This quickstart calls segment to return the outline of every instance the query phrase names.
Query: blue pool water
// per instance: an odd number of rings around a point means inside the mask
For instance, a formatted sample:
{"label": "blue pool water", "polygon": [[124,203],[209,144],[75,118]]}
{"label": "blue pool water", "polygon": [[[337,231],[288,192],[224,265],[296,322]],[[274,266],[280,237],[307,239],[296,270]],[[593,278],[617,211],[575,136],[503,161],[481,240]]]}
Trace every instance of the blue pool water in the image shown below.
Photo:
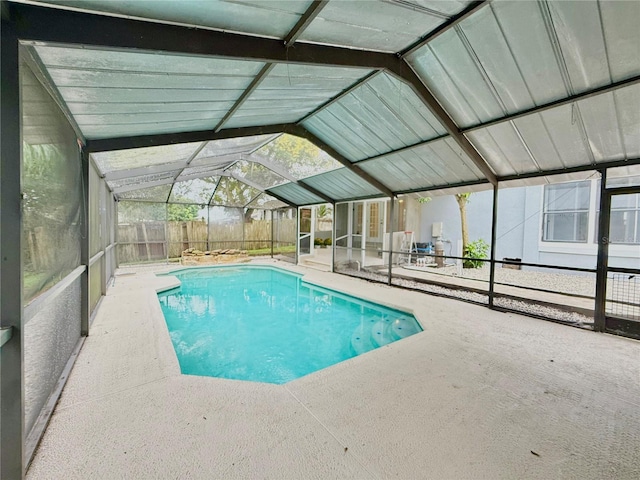
{"label": "blue pool water", "polygon": [[303,282],[300,276],[270,267],[242,266],[184,270],[173,273],[182,283],[182,287],[158,294],[173,344],[183,373],[187,374],[282,384],[421,331],[419,324],[412,315],[388,308]]}

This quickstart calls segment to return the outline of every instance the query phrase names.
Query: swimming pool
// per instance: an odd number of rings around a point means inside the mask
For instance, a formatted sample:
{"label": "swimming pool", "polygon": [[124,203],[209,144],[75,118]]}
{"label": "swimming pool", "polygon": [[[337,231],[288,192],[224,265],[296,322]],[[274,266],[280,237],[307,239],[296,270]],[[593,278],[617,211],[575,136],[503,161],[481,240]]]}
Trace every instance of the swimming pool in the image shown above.
{"label": "swimming pool", "polygon": [[207,376],[281,384],[422,331],[413,315],[362,300],[304,282],[300,276],[272,267],[240,266],[189,269],[171,273],[181,281],[181,287],[158,294],[173,345],[183,374]]}

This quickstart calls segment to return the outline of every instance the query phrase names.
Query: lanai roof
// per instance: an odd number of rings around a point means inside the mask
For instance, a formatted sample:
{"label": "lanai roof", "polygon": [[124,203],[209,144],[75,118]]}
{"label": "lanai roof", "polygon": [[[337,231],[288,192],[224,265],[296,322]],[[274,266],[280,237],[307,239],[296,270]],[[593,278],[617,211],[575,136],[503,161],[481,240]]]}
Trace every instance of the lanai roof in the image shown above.
{"label": "lanai roof", "polygon": [[[208,185],[239,180],[256,189],[254,200],[272,206],[288,203],[298,205],[433,190],[487,187],[499,181],[515,185],[562,172],[568,180],[591,168],[640,164],[640,2],[612,1],[482,1],[380,0],[376,1],[236,0],[166,2],[148,1],[67,0],[9,3],[6,9],[25,48],[25,62],[48,83],[109,185],[121,199],[140,189],[165,202],[176,191],[197,190],[200,177],[209,179]],[[283,132],[305,138],[333,157],[337,163],[302,179],[260,157],[260,148]],[[37,109],[25,118],[24,135],[42,135]],[[203,192],[194,195],[202,204],[214,200]],[[251,169],[238,170],[238,162],[250,162]],[[240,173],[254,171],[252,179]]]}

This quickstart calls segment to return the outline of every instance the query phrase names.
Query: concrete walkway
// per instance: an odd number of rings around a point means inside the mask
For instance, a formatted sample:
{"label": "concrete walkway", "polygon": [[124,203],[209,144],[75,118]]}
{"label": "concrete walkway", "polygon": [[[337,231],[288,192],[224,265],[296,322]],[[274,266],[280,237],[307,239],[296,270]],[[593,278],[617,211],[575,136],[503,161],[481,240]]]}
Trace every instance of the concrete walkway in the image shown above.
{"label": "concrete walkway", "polygon": [[136,275],[118,276],[104,299],[28,474],[28,479],[188,479],[332,479],[637,479],[640,471],[640,342],[491,310],[461,302],[369,283],[358,279],[278,264],[307,274],[309,280],[389,305],[413,308],[425,331],[282,386],[181,375],[154,290],[170,285],[173,277],[155,277],[149,267],[138,269]]}

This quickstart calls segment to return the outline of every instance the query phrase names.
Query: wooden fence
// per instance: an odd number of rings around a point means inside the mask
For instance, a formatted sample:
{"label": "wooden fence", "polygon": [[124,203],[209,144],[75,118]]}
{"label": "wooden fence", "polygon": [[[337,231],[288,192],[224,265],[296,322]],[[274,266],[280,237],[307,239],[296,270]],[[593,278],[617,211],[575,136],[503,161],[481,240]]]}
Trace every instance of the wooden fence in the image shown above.
{"label": "wooden fence", "polygon": [[[255,220],[249,223],[217,224],[208,225],[203,221],[167,222],[165,228],[165,222],[149,222],[122,224],[118,225],[118,248],[119,262],[123,264],[159,260],[167,258],[167,248],[169,258],[177,258],[181,256],[181,252],[189,248],[195,248],[203,251],[216,249],[231,248],[251,250],[271,248],[271,220]],[[295,242],[296,219],[291,219],[278,220],[278,239],[288,242]]]}

